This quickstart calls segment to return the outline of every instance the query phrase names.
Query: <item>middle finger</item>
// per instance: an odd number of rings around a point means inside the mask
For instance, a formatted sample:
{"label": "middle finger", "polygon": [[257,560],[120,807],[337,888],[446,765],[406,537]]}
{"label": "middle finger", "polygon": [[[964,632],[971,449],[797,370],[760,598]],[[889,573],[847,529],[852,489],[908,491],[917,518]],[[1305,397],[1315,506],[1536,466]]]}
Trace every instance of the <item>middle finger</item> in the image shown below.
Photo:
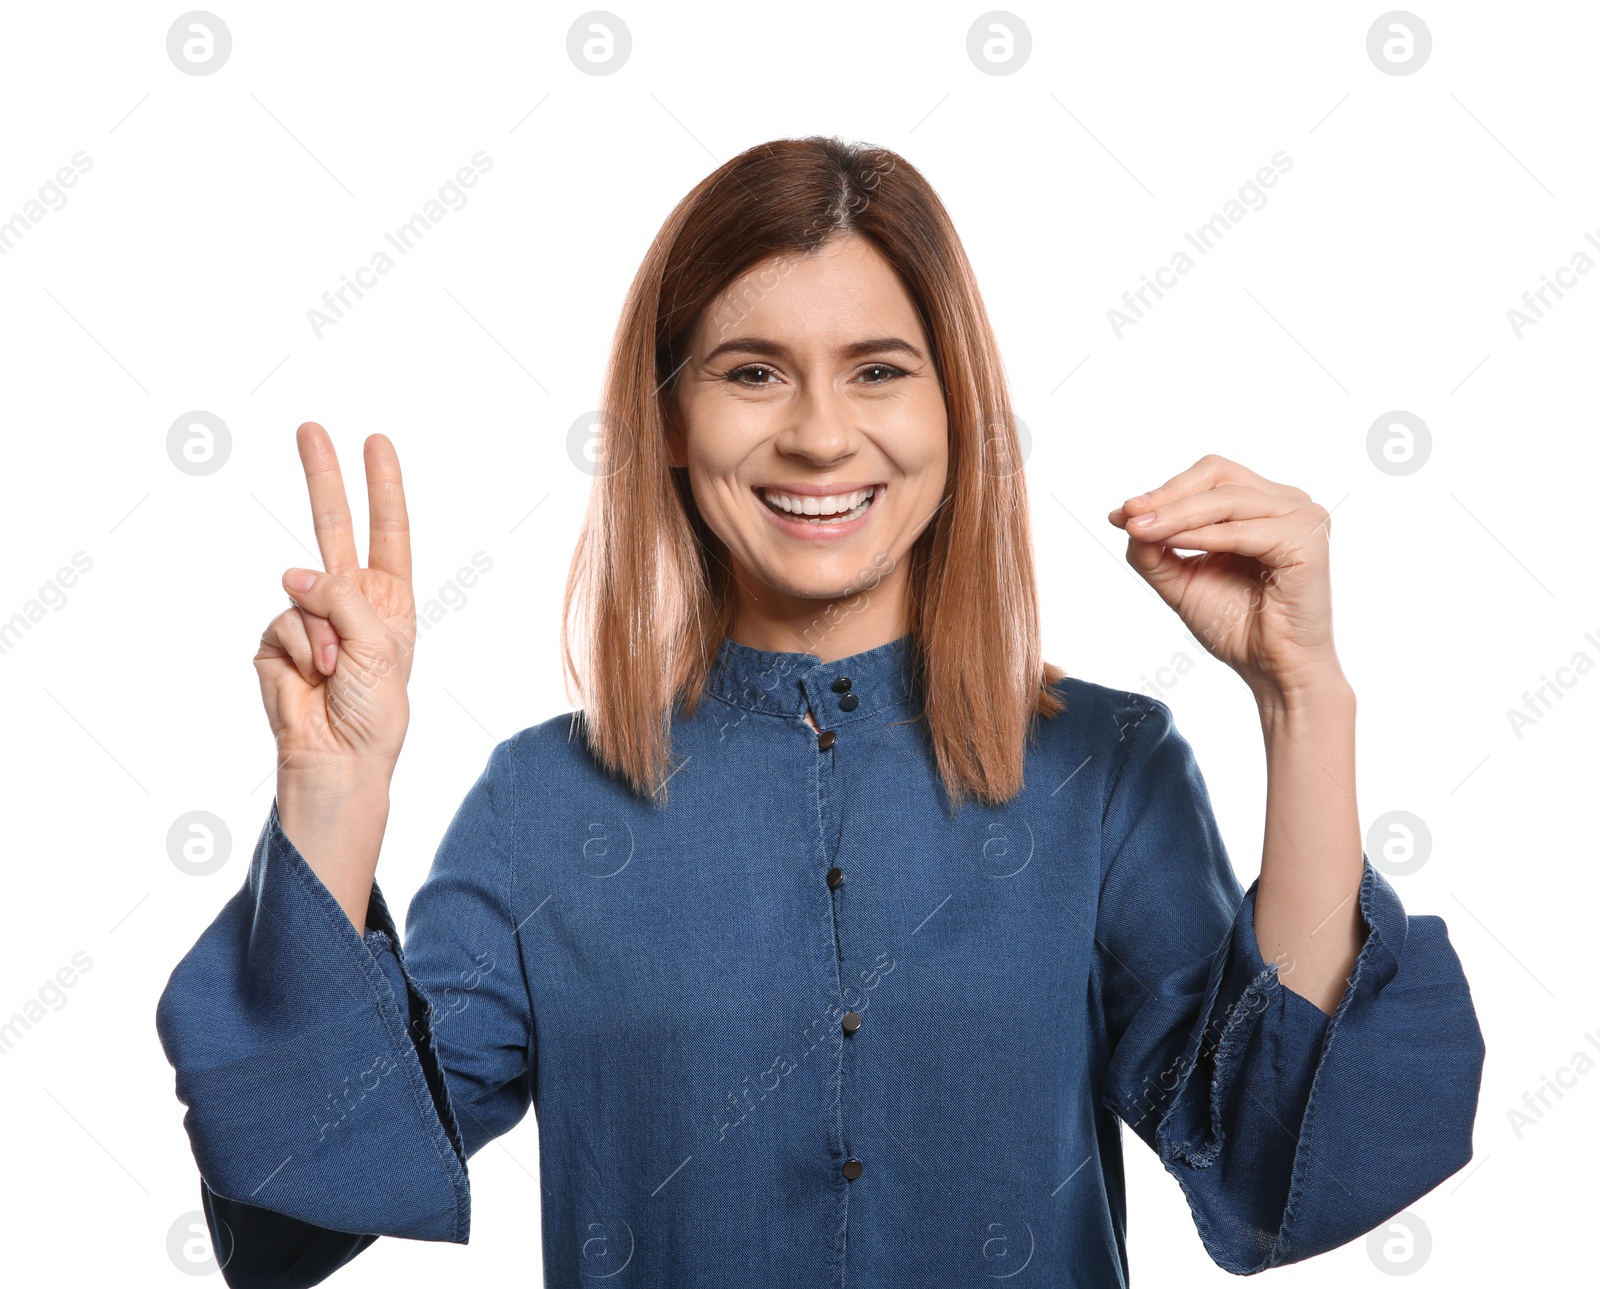
{"label": "middle finger", "polygon": [[331,573],[350,576],[359,568],[349,509],[336,454],[327,432],[318,423],[306,422],[297,430],[297,443],[307,482],[316,534],[325,569]]}

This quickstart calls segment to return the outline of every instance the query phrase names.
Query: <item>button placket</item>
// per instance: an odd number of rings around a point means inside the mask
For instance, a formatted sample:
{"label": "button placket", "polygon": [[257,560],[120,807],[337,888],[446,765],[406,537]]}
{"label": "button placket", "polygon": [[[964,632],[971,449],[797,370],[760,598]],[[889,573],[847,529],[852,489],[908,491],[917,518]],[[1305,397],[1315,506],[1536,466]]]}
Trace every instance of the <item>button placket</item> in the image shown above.
{"label": "button placket", "polygon": [[[831,833],[833,840],[831,859],[838,856],[842,848],[842,811],[840,807],[838,785],[839,764],[835,755],[828,755],[818,766],[818,788],[822,796],[820,812],[827,835]],[[829,892],[830,912],[833,921],[836,968],[841,989],[839,1005],[843,1005],[844,955],[841,937],[841,888],[844,883],[844,870],[836,864],[826,869],[823,879]],[[837,695],[836,706],[842,713],[858,709],[860,698],[853,691],[853,680],[848,676],[838,676],[829,683],[829,697]],[[861,1012],[851,1009],[843,1012],[839,1019],[843,1039],[850,1041],[863,1024]],[[844,1065],[849,1055],[840,1048],[838,1074],[841,1097],[847,1110],[850,1099],[848,1092],[854,1082],[853,1070],[848,1077]],[[839,1167],[848,1182],[858,1179],[863,1171],[863,1162],[850,1154]],[[831,728],[819,733],[817,744],[820,753],[835,749],[839,734]],[[842,1126],[847,1142],[850,1134],[848,1115]],[[813,712],[828,705],[825,701],[810,705]],[[804,686],[810,699],[810,682]]]}
{"label": "button placket", "polygon": [[854,711],[859,704],[859,697],[850,691],[853,683],[850,677],[842,676],[835,679],[830,686],[832,691],[841,695],[838,701],[839,710],[846,712]]}
{"label": "button placket", "polygon": [[[854,654],[848,664],[854,675],[835,674],[837,668],[809,652],[760,650],[724,639],[710,686],[720,701],[748,711],[804,720],[816,738],[813,789],[817,823],[816,846],[806,863],[818,864],[808,882],[820,877],[834,935],[836,999],[830,1010],[841,1028],[833,1075],[837,1114],[828,1118],[828,1148],[843,1179],[852,1183],[863,1176],[864,1162],[850,1151],[855,1106],[859,1104],[856,1056],[846,1049],[860,1046],[866,997],[847,980],[844,934],[869,942],[874,936],[872,929],[845,925],[845,913],[855,909],[859,901],[846,899],[846,870],[851,862],[843,858],[841,775],[856,764],[847,758],[858,750],[865,756],[881,743],[877,728],[911,711],[918,702],[913,639],[905,634],[888,645]],[[843,1257],[849,1208],[841,1189],[837,1252]],[[855,731],[866,732],[869,741],[846,745],[841,760],[839,740],[856,737]],[[864,1011],[848,1006],[852,997]],[[869,700],[864,706],[858,684]]]}

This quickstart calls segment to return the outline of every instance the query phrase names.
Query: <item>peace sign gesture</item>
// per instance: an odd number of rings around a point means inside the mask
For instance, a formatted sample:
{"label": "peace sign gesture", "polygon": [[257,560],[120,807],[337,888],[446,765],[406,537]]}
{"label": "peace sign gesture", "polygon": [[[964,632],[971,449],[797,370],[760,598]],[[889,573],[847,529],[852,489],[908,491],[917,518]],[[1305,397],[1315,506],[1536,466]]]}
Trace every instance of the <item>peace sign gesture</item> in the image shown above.
{"label": "peace sign gesture", "polygon": [[[1109,513],[1108,521],[1129,533],[1128,560],[1208,650],[1241,674],[1257,697],[1308,691],[1342,674],[1333,645],[1329,567],[1329,512],[1300,489],[1268,480],[1226,458],[1211,453],[1151,492],[1131,499]],[[1200,555],[1180,556],[1177,549],[1201,551]]]}
{"label": "peace sign gesture", "polygon": [[401,750],[409,713],[406,691],[416,631],[408,521],[398,456],[387,436],[369,435],[364,444],[369,506],[369,566],[360,567],[339,464],[328,434],[320,425],[308,421],[296,431],[324,570],[289,569],[282,582],[293,603],[267,625],[254,661],[268,718],[278,746],[279,780],[314,782],[324,792],[358,784],[387,783]]}

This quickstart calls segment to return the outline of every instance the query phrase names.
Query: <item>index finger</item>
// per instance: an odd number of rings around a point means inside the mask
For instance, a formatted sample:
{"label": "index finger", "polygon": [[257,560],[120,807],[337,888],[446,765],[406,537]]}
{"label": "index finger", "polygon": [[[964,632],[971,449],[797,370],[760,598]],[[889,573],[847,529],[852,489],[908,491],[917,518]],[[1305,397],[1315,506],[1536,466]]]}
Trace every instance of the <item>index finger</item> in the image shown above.
{"label": "index finger", "polygon": [[305,422],[297,430],[297,443],[307,482],[315,530],[325,569],[330,573],[349,575],[359,568],[348,505],[335,451],[326,430],[315,422]]}
{"label": "index finger", "polygon": [[1254,487],[1264,491],[1273,491],[1279,486],[1234,461],[1216,454],[1207,454],[1188,468],[1147,493],[1129,500],[1120,510],[1125,510],[1131,505],[1136,513],[1144,513],[1172,501],[1224,484],[1235,484]]}
{"label": "index finger", "polygon": [[369,513],[369,565],[408,583],[412,572],[408,517],[397,453],[387,436],[375,433],[366,439],[365,450]]}

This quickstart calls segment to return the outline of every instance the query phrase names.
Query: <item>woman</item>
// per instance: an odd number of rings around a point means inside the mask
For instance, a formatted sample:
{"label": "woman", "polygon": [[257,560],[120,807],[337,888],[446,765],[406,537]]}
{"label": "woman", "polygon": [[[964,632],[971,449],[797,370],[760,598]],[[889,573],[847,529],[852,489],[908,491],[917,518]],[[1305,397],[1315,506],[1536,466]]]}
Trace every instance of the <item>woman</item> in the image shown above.
{"label": "woman", "polygon": [[1182,1186],[1209,1255],[1241,1274],[1313,1256],[1374,1228],[1467,1162],[1484,1050],[1465,979],[1438,917],[1410,917],[1362,852],[1354,796],[1354,701],[1331,636],[1325,511],[1306,495],[1213,455],[1110,512],[1135,567],[1207,647],[1245,679],[1261,713],[1269,780],[1262,874],[1246,893],[1232,873],[1196,761],[1165,703],[1068,676],[1042,661],[1023,476],[1000,360],[972,273],[945,210],[921,175],[894,153],[810,138],[753,147],[709,176],[674,209],[641,266],[623,311],[606,383],[592,502],[567,588],[565,658],[584,705],[500,742],[451,823],[400,935],[373,878],[403,732],[414,617],[400,467],[387,438],[367,439],[371,566],[359,568],[336,458],[320,426],[298,434],[326,571],[294,570],[255,661],[279,753],[278,790],[244,885],[172,974],[157,1016],[201,1174],[206,1211],[229,1284],[312,1285],[383,1235],[466,1242],[469,1157],[537,1107],[547,1284],[603,1278],[640,1286],[955,1285],[985,1274],[1027,1284],[1124,1285],[1128,1276],[1119,1119],[1154,1149]]}

